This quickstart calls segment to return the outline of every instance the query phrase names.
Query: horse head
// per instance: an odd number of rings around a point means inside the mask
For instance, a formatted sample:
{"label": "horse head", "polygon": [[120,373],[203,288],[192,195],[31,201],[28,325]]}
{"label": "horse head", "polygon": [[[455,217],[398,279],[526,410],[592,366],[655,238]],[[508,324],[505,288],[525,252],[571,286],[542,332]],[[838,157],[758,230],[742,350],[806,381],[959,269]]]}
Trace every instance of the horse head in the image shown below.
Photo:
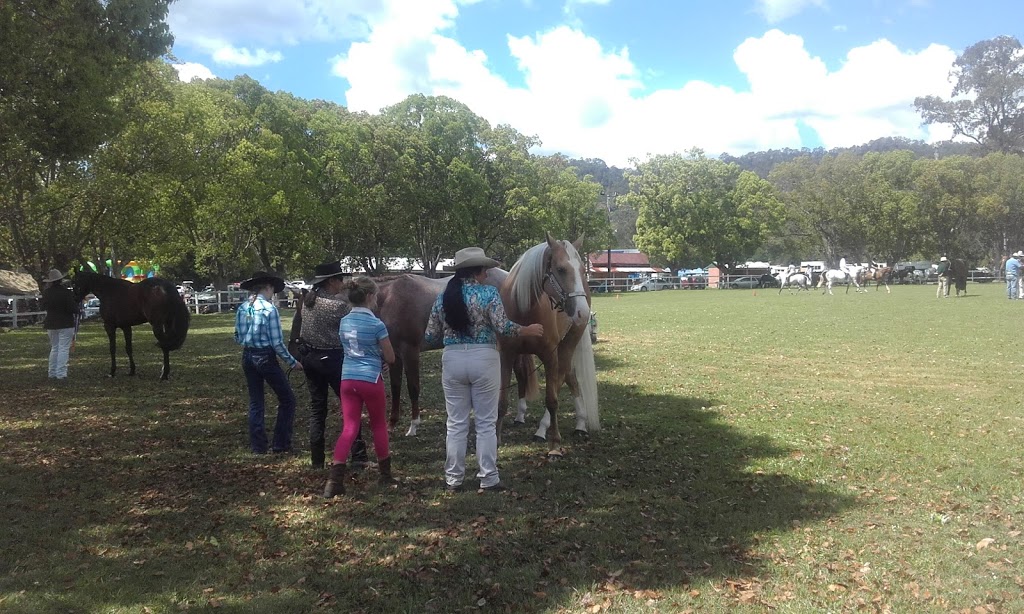
{"label": "horse head", "polygon": [[545,251],[543,264],[544,278],[542,287],[556,309],[563,311],[575,325],[587,325],[590,317],[590,302],[589,289],[584,280],[586,275],[583,261],[579,253],[582,237],[573,242],[556,240],[548,233],[546,237],[547,247]]}

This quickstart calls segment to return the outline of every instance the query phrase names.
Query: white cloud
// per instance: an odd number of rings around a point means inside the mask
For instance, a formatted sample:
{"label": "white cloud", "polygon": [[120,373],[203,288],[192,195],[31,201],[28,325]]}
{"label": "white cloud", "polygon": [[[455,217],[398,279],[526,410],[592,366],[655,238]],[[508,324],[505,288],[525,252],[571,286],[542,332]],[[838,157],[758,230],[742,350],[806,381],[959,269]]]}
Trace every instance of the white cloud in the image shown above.
{"label": "white cloud", "polygon": [[765,18],[770,23],[776,23],[798,14],[807,8],[812,6],[819,7],[825,6],[825,0],[756,0],[758,10]]}
{"label": "white cloud", "polygon": [[632,157],[702,148],[710,154],[801,146],[798,120],[815,129],[826,147],[854,145],[887,135],[931,139],[948,137],[948,131],[922,126],[912,104],[916,95],[949,95],[948,73],[956,53],[936,44],[918,52],[902,51],[885,39],[850,50],[839,68],[830,71],[823,60],[808,53],[801,37],[773,30],[739,44],[733,58],[750,85],[743,91],[695,80],[679,88],[651,91],[641,81],[645,71],[634,64],[627,49],[608,49],[578,29],[563,26],[532,36],[508,36],[508,49],[521,74],[523,86],[514,86],[492,70],[483,51],[467,49],[450,35],[459,8],[453,1],[435,0],[415,13],[391,13],[372,23],[369,35],[334,60],[333,72],[347,80],[346,100],[349,108],[374,112],[415,92],[452,96],[494,124],[507,122],[524,133],[539,135],[546,151],[601,157],[610,163],[624,164]]}
{"label": "white cloud", "polygon": [[195,79],[211,79],[216,78],[210,69],[199,63],[188,62],[184,63],[171,65],[178,73],[179,79],[185,82],[189,82]]}
{"label": "white cloud", "polygon": [[276,51],[271,52],[261,48],[251,52],[248,48],[237,48],[230,45],[225,45],[215,50],[212,54],[213,60],[219,64],[230,66],[240,66],[251,67],[281,61],[283,57],[281,53]]}

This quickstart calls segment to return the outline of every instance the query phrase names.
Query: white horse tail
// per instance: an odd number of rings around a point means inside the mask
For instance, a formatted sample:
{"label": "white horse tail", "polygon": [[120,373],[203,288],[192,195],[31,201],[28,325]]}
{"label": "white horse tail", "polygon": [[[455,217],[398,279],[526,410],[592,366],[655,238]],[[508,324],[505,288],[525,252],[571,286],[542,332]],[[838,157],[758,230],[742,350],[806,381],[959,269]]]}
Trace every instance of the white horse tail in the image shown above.
{"label": "white horse tail", "polygon": [[596,375],[596,369],[592,344],[590,336],[590,324],[588,323],[574,351],[572,362],[572,366],[578,382],[588,431],[595,432],[600,430],[600,424]]}

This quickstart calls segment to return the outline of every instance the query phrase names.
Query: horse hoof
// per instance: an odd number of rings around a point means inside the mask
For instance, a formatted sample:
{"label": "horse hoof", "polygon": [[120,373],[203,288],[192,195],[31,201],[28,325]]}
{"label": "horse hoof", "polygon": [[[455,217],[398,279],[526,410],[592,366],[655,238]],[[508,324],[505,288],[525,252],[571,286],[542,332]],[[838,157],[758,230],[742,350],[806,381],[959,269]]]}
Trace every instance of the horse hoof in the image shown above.
{"label": "horse hoof", "polygon": [[573,433],[574,437],[581,439],[589,439],[589,432],[585,430],[579,429],[575,429]]}
{"label": "horse hoof", "polygon": [[412,427],[410,427],[407,431],[405,435],[407,437],[413,437],[417,436],[417,432],[416,428]]}
{"label": "horse hoof", "polygon": [[547,441],[545,437],[542,437],[538,435],[534,435],[532,439],[533,441],[538,443],[542,443]]}
{"label": "horse hoof", "polygon": [[516,418],[513,422],[513,424],[520,425],[525,425],[526,423],[525,419]]}
{"label": "horse hoof", "polygon": [[561,451],[553,450],[548,452],[547,457],[548,461],[554,462],[559,461],[563,459],[563,455]]}

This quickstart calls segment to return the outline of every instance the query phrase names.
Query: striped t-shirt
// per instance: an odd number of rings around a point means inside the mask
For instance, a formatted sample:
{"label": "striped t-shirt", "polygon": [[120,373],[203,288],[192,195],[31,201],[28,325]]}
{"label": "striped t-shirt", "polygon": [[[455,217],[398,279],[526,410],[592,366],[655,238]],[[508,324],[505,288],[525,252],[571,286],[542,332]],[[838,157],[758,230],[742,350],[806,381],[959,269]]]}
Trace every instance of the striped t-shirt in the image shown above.
{"label": "striped t-shirt", "polygon": [[340,321],[339,333],[345,353],[341,378],[365,381],[373,383],[379,379],[382,369],[382,356],[379,341],[388,337],[388,332],[384,323],[365,307],[353,307],[351,312]]}

